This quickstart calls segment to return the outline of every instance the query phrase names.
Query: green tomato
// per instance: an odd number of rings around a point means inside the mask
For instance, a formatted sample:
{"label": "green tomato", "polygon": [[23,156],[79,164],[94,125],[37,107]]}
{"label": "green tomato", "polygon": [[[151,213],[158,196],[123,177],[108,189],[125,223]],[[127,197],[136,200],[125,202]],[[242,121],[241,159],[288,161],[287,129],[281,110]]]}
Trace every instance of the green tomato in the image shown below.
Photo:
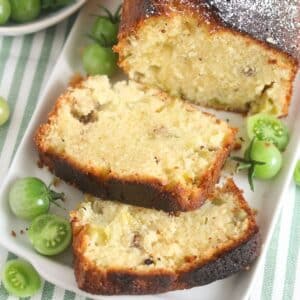
{"label": "green tomato", "polygon": [[300,186],[300,159],[297,163],[296,167],[294,171],[294,180],[296,184]]}
{"label": "green tomato", "polygon": [[84,49],[83,56],[83,65],[86,72],[90,75],[98,75],[96,74],[112,76],[116,72],[117,68],[117,54],[113,52],[111,48],[106,48],[95,43],[88,46]]}
{"label": "green tomato", "polygon": [[99,16],[95,21],[92,27],[91,33],[91,37],[99,42],[101,45],[106,46],[113,46],[117,41],[117,36],[119,27],[119,23],[114,23],[107,17],[103,16]]}
{"label": "green tomato", "polygon": [[42,9],[47,10],[55,10],[65,6],[69,4],[75,0],[41,0]]}
{"label": "green tomato", "polygon": [[264,113],[260,113],[252,116],[247,119],[247,127],[248,135],[250,139],[256,138],[259,140],[271,142],[276,146],[277,146],[280,151],[284,151],[289,141],[289,133],[287,128],[285,124],[281,121],[275,117]]}
{"label": "green tomato", "polygon": [[0,25],[2,25],[6,23],[9,19],[11,14],[11,6],[9,0],[0,0]]}
{"label": "green tomato", "polygon": [[41,285],[41,280],[39,275],[30,263],[20,259],[14,259],[8,261],[5,265],[2,274],[2,278],[3,284],[5,288],[11,295],[19,297],[29,297],[35,294],[40,289]]}
{"label": "green tomato", "polygon": [[261,165],[255,163],[254,170],[254,177],[261,179],[270,179],[277,175],[281,168],[282,164],[282,156],[279,150],[272,143],[263,141],[255,140],[252,145],[250,153],[249,152],[250,159],[258,162],[265,163]]}
{"label": "green tomato", "polygon": [[48,212],[50,204],[59,199],[63,199],[64,195],[51,190],[46,186],[44,182],[37,178],[32,177],[29,177],[16,180],[12,186],[9,192],[9,201],[10,207],[12,211],[17,217],[22,218],[27,220],[31,220],[40,215]]}
{"label": "green tomato", "polygon": [[44,214],[34,219],[29,228],[28,233],[29,238],[35,250],[41,254],[49,256],[55,255],[60,253],[64,251],[69,245],[71,241],[71,227],[69,222],[63,218],[52,214]]}
{"label": "green tomato", "polygon": [[10,0],[11,6],[11,18],[13,21],[22,23],[23,22],[27,22],[31,21],[35,19],[39,16],[41,9],[41,1],[39,0]]}
{"label": "green tomato", "polygon": [[7,102],[3,99],[5,98],[0,97],[0,126],[6,123],[9,118],[10,112],[9,106]]}

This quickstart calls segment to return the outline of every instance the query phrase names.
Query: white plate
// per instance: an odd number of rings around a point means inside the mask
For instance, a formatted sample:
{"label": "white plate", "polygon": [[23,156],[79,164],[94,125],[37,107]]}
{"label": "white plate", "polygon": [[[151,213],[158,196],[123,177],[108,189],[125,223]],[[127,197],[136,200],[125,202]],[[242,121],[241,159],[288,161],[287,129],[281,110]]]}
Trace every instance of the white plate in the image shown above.
{"label": "white plate", "polygon": [[32,33],[36,32],[56,24],[69,16],[79,9],[87,0],[76,0],[74,3],[69,5],[54,12],[46,14],[31,22],[20,24],[14,24],[12,23],[4,26],[0,26],[0,35],[9,36],[14,36]]}
{"label": "white plate", "polygon": [[[60,57],[49,80],[43,95],[33,116],[30,124],[20,145],[5,181],[0,190],[1,199],[0,204],[0,243],[6,248],[31,262],[45,279],[61,287],[86,296],[92,297],[78,289],[73,275],[71,250],[54,258],[49,258],[39,255],[34,251],[25,235],[20,235],[19,231],[29,225],[17,219],[10,212],[7,199],[7,193],[11,184],[16,178],[24,176],[36,176],[49,183],[53,177],[47,169],[41,169],[37,167],[38,157],[33,144],[33,135],[39,124],[45,120],[56,99],[66,87],[69,79],[74,73],[82,71],[80,55],[80,50],[88,41],[85,36],[89,29],[92,21],[91,17],[100,2],[111,10],[115,9],[120,1],[104,1],[90,0],[88,4],[84,7],[75,23]],[[201,298],[206,300],[219,299],[241,300],[247,298],[254,281],[255,274],[259,272],[258,266],[262,261],[279,213],[287,195],[294,167],[296,163],[300,146],[300,78],[298,78],[297,90],[295,91],[289,116],[286,120],[291,132],[291,139],[288,148],[284,154],[284,161],[283,168],[275,180],[264,182],[256,182],[256,190],[253,194],[249,189],[246,176],[242,174],[234,178],[239,187],[245,191],[245,195],[251,206],[258,209],[257,221],[260,227],[263,245],[263,249],[260,257],[250,270],[206,286],[183,291],[176,291],[161,295],[145,296],[134,298],[147,300],[154,299],[197,299]],[[57,189],[65,192],[68,197],[66,204],[68,209],[74,208],[82,198],[82,194],[74,188],[62,183]],[[237,114],[221,112],[215,112],[218,117],[225,119],[230,119],[230,123],[241,128],[241,134],[245,133],[243,118]],[[126,300],[132,297],[126,296],[107,297],[102,296],[92,296],[96,299]],[[11,236],[11,229],[17,233],[17,237]],[[62,213],[54,207],[51,211]]]}

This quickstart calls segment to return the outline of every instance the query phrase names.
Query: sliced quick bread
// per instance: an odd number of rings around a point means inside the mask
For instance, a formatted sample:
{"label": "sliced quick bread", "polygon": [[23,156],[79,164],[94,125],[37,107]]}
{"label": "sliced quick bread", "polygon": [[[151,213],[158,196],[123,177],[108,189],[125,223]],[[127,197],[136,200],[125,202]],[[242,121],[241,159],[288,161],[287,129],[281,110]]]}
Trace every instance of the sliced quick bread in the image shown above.
{"label": "sliced quick bread", "polygon": [[71,213],[71,219],[73,234],[74,267],[75,275],[79,288],[94,294],[149,294],[165,292],[172,290],[189,288],[206,284],[216,280],[222,279],[249,267],[258,255],[260,248],[259,236],[254,214],[245,201],[240,191],[235,185],[231,179],[221,188],[217,188],[201,208],[188,212],[171,213],[128,205],[86,196],[85,201],[80,204],[79,208]]}
{"label": "sliced quick bread", "polygon": [[119,200],[126,203],[169,211],[183,211],[195,209],[201,205],[219,178],[221,168],[233,145],[236,130],[229,127],[227,123],[217,119],[212,115],[202,112],[197,108],[181,100],[169,97],[157,89],[150,89],[132,81],[121,81],[112,86],[106,76],[97,76],[87,78],[68,90],[60,96],[46,123],[41,125],[36,134],[35,139],[41,162],[59,177],[76,186],[83,191],[99,197]]}
{"label": "sliced quick bread", "polygon": [[287,115],[291,97],[293,81],[297,70],[297,61],[300,56],[300,31],[298,26],[300,6],[287,1],[263,1],[183,0],[124,0],[123,11],[118,44],[115,48],[119,55],[119,64],[131,78],[147,85],[158,87],[172,95],[177,96],[190,100],[194,103],[219,109],[250,113],[265,112],[278,116]]}

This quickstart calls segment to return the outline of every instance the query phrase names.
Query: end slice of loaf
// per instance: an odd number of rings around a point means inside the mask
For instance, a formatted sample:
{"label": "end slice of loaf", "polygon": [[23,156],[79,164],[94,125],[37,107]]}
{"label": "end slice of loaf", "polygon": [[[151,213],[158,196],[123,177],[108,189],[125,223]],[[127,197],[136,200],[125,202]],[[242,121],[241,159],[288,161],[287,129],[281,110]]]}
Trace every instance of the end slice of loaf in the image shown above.
{"label": "end slice of loaf", "polygon": [[[176,1],[162,0],[125,0],[124,4],[118,44],[115,48],[120,58],[119,64],[128,74],[130,78],[146,84],[160,88],[172,95],[179,96],[198,104],[215,108],[239,112],[247,112],[251,113],[264,112],[279,116],[287,114],[292,91],[292,86],[297,68],[297,59],[264,40],[260,40],[250,34],[251,30],[245,26],[241,26],[245,32],[236,29],[226,22],[232,17],[246,25],[249,20],[239,17],[239,13],[245,13],[237,11],[243,4],[232,3],[228,1],[216,1],[224,6],[236,7],[231,15],[226,16],[226,9],[219,10],[213,5],[214,1],[194,0]],[[296,40],[286,40],[287,33],[278,34],[284,45],[296,44]],[[269,30],[278,22],[274,20],[260,18],[257,22],[269,23]],[[269,18],[269,13],[260,8],[270,4],[260,4],[256,3],[253,9],[260,7],[257,16],[264,12]],[[288,7],[293,5],[284,1],[282,8],[288,11]],[[268,36],[268,32],[258,32],[258,36]],[[295,32],[299,38],[299,29],[295,27]]]}
{"label": "end slice of loaf", "polygon": [[73,247],[75,262],[75,275],[79,288],[94,294],[147,294],[160,293],[178,289],[184,289],[207,284],[213,281],[222,279],[249,267],[258,255],[260,247],[258,230],[253,212],[246,203],[240,191],[230,179],[222,188],[216,189],[202,207],[190,212],[171,213],[128,205],[110,201],[105,201],[88,196],[76,211],[71,212],[71,218],[73,233]]}
{"label": "end slice of loaf", "polygon": [[170,211],[195,209],[200,206],[214,186],[219,177],[220,170],[233,145],[236,130],[229,127],[227,123],[216,119],[213,115],[200,112],[197,108],[178,99],[171,98],[157,89],[150,89],[131,81],[124,81],[111,85],[107,77],[97,76],[88,78],[74,87],[70,87],[58,100],[46,123],[40,126],[35,139],[41,162],[62,179],[73,184],[83,191],[103,198],[114,199],[131,204]]}

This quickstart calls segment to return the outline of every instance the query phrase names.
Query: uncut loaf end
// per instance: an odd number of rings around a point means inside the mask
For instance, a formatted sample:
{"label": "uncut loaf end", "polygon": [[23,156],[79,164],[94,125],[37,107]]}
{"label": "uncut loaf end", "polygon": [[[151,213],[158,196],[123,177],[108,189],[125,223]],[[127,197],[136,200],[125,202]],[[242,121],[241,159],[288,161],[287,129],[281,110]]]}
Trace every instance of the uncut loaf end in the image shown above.
{"label": "uncut loaf end", "polygon": [[118,45],[114,48],[119,55],[119,64],[130,78],[151,86],[158,87],[171,95],[178,96],[204,106],[244,113],[266,112],[278,116],[287,115],[295,76],[300,55],[300,30],[299,25],[300,7],[297,1],[268,0],[258,1],[184,0],[124,0],[123,9]]}

